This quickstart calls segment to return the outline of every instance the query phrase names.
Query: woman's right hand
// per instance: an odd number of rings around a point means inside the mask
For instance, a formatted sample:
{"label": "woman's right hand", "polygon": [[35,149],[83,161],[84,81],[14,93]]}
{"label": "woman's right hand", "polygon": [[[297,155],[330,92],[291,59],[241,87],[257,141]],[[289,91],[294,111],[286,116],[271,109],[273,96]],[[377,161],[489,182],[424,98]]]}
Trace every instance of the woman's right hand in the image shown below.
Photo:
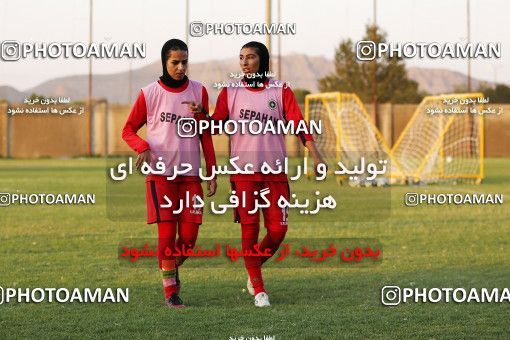
{"label": "woman's right hand", "polygon": [[150,164],[152,157],[151,151],[148,149],[139,154],[136,161],[136,167],[139,171],[144,163]]}

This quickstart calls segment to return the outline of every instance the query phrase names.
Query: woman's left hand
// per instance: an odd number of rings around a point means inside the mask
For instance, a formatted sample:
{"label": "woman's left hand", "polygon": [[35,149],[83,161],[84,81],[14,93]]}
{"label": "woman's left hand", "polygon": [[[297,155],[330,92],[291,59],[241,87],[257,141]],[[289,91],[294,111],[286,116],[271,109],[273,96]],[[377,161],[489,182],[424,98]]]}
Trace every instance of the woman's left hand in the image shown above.
{"label": "woman's left hand", "polygon": [[213,196],[216,192],[217,188],[217,183],[216,178],[214,178],[207,182],[207,186],[208,192],[206,196],[209,197]]}

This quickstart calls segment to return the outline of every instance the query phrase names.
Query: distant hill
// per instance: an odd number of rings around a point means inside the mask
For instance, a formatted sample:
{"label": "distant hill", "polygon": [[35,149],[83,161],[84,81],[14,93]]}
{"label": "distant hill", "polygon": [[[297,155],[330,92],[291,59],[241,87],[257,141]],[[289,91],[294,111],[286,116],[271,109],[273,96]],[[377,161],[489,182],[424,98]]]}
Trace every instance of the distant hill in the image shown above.
{"label": "distant hill", "polygon": [[[333,61],[323,57],[313,57],[301,54],[291,54],[282,57],[282,67],[283,79],[289,82],[291,88],[303,88],[314,92],[318,92],[317,80],[332,72],[334,68]],[[65,96],[75,100],[86,98],[88,86],[88,75],[74,75],[49,80],[25,91],[19,91],[9,86],[0,86],[0,99],[5,99],[11,102],[19,102],[32,93],[48,96]],[[437,94],[451,92],[458,86],[466,83],[467,77],[461,73],[443,69],[436,69],[409,67],[408,71],[410,78],[418,82],[420,89],[432,94]],[[214,102],[218,92],[213,86],[215,82],[229,81],[229,73],[239,71],[238,60],[233,59],[215,60],[190,65],[191,78],[200,80],[208,89],[211,102]],[[97,98],[105,97],[112,103],[129,103],[129,72],[125,71],[120,73],[93,75],[93,96]],[[135,101],[140,88],[157,79],[161,72],[161,66],[159,62],[155,62],[147,66],[132,71],[132,100]],[[481,81],[473,78],[473,89],[477,88]],[[273,70],[277,69],[276,58],[274,58]]]}
{"label": "distant hill", "polygon": [[21,92],[10,86],[0,86],[0,100],[4,99],[9,101],[12,102],[19,102],[23,101],[26,97],[26,93],[25,92]]}
{"label": "distant hill", "polygon": [[[451,92],[455,91],[457,87],[467,86],[467,75],[459,72],[444,69],[428,68],[408,67],[407,69],[409,77],[414,80],[419,84],[419,88],[431,94],[438,94]],[[474,90],[478,89],[481,84],[493,85],[493,83],[472,78],[471,80],[472,84],[472,89]]]}

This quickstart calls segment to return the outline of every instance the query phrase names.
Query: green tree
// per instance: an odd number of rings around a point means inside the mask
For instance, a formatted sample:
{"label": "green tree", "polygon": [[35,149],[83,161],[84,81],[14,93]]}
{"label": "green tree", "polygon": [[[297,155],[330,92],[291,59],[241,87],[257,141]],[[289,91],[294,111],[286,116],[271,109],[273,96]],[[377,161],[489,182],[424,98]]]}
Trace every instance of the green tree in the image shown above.
{"label": "green tree", "polygon": [[503,84],[498,84],[494,87],[483,84],[479,88],[479,92],[483,92],[484,96],[489,98],[489,103],[510,103],[510,87]]}
{"label": "green tree", "polygon": [[300,104],[304,104],[306,95],[310,94],[311,93],[309,90],[298,88],[294,89],[293,90],[294,94],[296,98],[297,103]]}
{"label": "green tree", "polygon": [[[365,102],[372,102],[374,97],[373,77],[374,73],[374,66],[376,69],[375,76],[377,85],[376,89],[377,99],[377,103],[416,103],[422,100],[425,93],[418,91],[418,83],[408,78],[404,62],[401,58],[393,57],[391,58],[386,54],[372,61],[361,61],[357,59],[355,48],[351,38],[341,42],[335,53],[335,70],[334,72],[319,80],[319,88],[321,92],[329,92],[333,91],[348,92],[354,92]],[[375,42],[375,44],[386,41],[386,33],[380,32],[376,26],[366,26],[366,35],[361,39]]]}
{"label": "green tree", "polygon": [[46,98],[45,96],[40,95],[33,92],[28,99],[32,101],[33,101],[37,99],[40,101]]}

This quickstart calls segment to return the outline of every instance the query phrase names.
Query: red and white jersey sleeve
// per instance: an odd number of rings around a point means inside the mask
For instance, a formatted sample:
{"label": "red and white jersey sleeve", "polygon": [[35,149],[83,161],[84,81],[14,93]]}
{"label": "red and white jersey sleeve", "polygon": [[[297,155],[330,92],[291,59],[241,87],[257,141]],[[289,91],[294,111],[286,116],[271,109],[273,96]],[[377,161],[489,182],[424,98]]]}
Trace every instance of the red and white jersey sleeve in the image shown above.
{"label": "red and white jersey sleeve", "polygon": [[[290,87],[285,84],[282,91],[284,115],[287,122],[292,122],[295,129],[300,121],[304,121],[300,108],[297,102],[294,94]],[[304,132],[300,131],[296,135],[304,145],[308,141],[313,141],[313,136]]]}
{"label": "red and white jersey sleeve", "polygon": [[147,116],[147,109],[145,99],[145,97],[142,90],[132,108],[129,116],[126,122],[122,132],[122,136],[123,140],[127,143],[129,147],[139,154],[144,151],[150,148],[147,142],[137,135],[137,131],[144,125],[146,124]]}

